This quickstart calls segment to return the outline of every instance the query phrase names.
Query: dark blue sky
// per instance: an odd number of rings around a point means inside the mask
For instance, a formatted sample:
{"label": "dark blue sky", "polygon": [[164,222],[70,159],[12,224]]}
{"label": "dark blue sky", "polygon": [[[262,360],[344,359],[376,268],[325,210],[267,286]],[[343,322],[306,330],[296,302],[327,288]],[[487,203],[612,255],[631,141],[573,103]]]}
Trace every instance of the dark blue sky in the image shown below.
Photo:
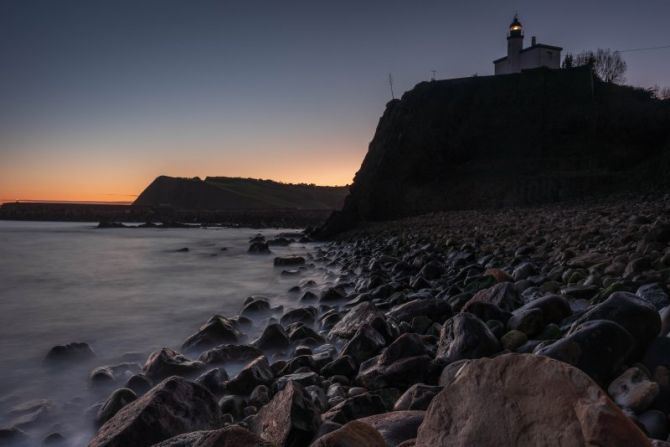
{"label": "dark blue sky", "polygon": [[[327,184],[349,182],[361,162],[389,93],[387,77],[391,71],[400,94],[437,71],[439,78],[492,74],[492,60],[505,54],[505,31],[515,11],[519,12],[527,36],[536,35],[539,42],[561,46],[572,52],[600,48],[624,49],[670,45],[670,4],[669,0],[627,1],[393,1],[341,1],[79,0],[0,0],[0,199],[43,198],[119,199],[136,193],[156,175],[238,175]],[[630,84],[670,86],[670,50],[624,53],[629,67],[627,78]]]}

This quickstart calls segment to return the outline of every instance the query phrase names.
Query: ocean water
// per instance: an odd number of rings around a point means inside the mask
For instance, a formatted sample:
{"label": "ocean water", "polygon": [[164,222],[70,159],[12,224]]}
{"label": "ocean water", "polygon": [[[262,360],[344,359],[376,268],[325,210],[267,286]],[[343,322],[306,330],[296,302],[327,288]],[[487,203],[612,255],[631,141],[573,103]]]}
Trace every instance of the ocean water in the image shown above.
{"label": "ocean water", "polygon": [[[92,368],[130,360],[143,363],[149,353],[164,346],[179,349],[181,343],[211,316],[217,313],[228,316],[238,315],[245,297],[258,294],[268,296],[274,305],[284,305],[286,309],[298,307],[298,295],[287,292],[302,279],[314,279],[321,284],[327,282],[327,273],[316,268],[298,276],[286,276],[272,264],[273,256],[247,254],[248,240],[260,231],[249,229],[97,229],[90,223],[18,222],[0,221],[0,428],[18,425],[40,443],[44,436],[54,432],[62,433],[70,446],[86,445],[94,430],[85,413],[90,406],[105,399],[111,389],[92,386],[88,378]],[[96,353],[96,359],[71,366],[51,368],[42,361],[52,346],[71,342],[87,342]],[[294,243],[287,247],[271,247],[275,255],[304,254],[315,249],[315,244]],[[260,232],[269,238],[287,229]],[[259,331],[265,322],[259,321],[255,330]],[[189,252],[177,251],[188,246]]]}

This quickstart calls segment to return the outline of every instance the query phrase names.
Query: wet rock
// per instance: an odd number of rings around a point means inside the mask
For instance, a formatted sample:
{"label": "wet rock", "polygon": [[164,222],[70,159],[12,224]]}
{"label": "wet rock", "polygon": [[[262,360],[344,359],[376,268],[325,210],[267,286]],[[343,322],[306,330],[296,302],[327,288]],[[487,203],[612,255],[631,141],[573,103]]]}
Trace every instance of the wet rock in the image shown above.
{"label": "wet rock", "polygon": [[309,303],[313,302],[318,300],[318,296],[314,293],[310,291],[306,291],[300,298],[300,302]]}
{"label": "wet rock", "polygon": [[385,346],[386,342],[383,336],[369,324],[366,324],[358,329],[355,334],[344,346],[341,352],[342,357],[347,355],[355,360],[357,364],[359,364],[375,355]]}
{"label": "wet rock", "polygon": [[310,447],[387,447],[386,442],[379,432],[369,425],[359,421],[352,421],[341,427],[325,434],[317,439]]}
{"label": "wet rock", "polygon": [[237,343],[242,335],[238,329],[234,321],[219,315],[215,315],[208,320],[199,330],[198,332],[188,337],[182,346],[182,350],[203,350],[226,343]]}
{"label": "wet rock", "polygon": [[274,377],[274,375],[265,356],[260,356],[243,367],[236,377],[226,383],[226,390],[231,393],[245,395],[250,394],[257,385],[270,385]]}
{"label": "wet rock", "polygon": [[568,363],[578,368],[586,373],[599,383],[604,384],[608,383],[621,368],[634,346],[634,339],[623,327],[613,321],[605,320],[597,320],[586,322],[576,327],[565,337],[541,349],[536,353]]}
{"label": "wet rock", "polygon": [[79,342],[75,342],[64,345],[57,345],[51,348],[45,357],[45,361],[51,364],[74,363],[88,360],[95,357],[95,354],[87,343]]}
{"label": "wet rock", "polygon": [[323,376],[328,377],[336,375],[341,375],[350,378],[354,376],[358,370],[356,362],[352,357],[347,355],[343,355],[322,367],[320,372]]}
{"label": "wet rock", "polygon": [[339,287],[332,287],[327,289],[322,292],[320,298],[319,297],[320,302],[330,302],[337,301],[346,300],[347,296],[345,291]]}
{"label": "wet rock", "polygon": [[641,286],[638,288],[635,294],[640,298],[654,306],[658,310],[670,305],[670,299],[665,289],[658,282]]}
{"label": "wet rock", "polygon": [[659,393],[660,389],[658,384],[650,380],[646,373],[637,367],[632,367],[623,372],[622,374],[611,382],[607,390],[609,394],[618,405],[638,413],[646,409],[652,403]]}
{"label": "wet rock", "polygon": [[300,343],[306,345],[313,346],[321,344],[325,342],[324,338],[312,329],[306,326],[301,323],[294,323],[288,327],[288,337],[290,342],[295,344]]}
{"label": "wet rock", "polygon": [[501,337],[500,342],[504,348],[511,351],[515,351],[522,346],[528,341],[528,337],[524,332],[517,330],[510,330]]}
{"label": "wet rock", "polygon": [[200,431],[179,435],[154,445],[153,447],[276,447],[275,445],[262,439],[258,436],[250,431],[240,426],[233,425],[216,430]]}
{"label": "wet rock", "polygon": [[305,264],[305,258],[301,256],[292,255],[292,256],[279,257],[275,257],[273,262],[275,266],[296,266]]}
{"label": "wet rock", "polygon": [[443,275],[444,271],[444,267],[437,262],[432,261],[427,263],[423,266],[419,272],[419,275],[426,280],[430,281],[435,280],[439,278]]}
{"label": "wet rock", "polygon": [[150,446],[179,434],[200,430],[209,430],[217,427],[220,422],[219,408],[210,392],[195,383],[179,377],[170,377],[159,384],[142,397],[126,405],[102,426],[90,443],[88,447],[125,447],[130,446],[139,447]]}
{"label": "wet rock", "polygon": [[383,437],[387,447],[396,447],[403,442],[412,439],[416,438],[418,428],[422,422],[424,417],[424,411],[393,411],[358,419],[358,421],[368,424],[378,431]]}
{"label": "wet rock", "polygon": [[137,399],[137,395],[131,390],[127,388],[121,388],[114,391],[103,404],[100,408],[96,416],[95,422],[99,426],[103,424],[113,417],[120,409]]}
{"label": "wet rock", "polygon": [[469,302],[475,302],[479,301],[494,304],[502,309],[502,310],[510,312],[519,307],[523,304],[516,291],[513,284],[509,282],[495,284],[494,286],[479,291],[471,298]]}
{"label": "wet rock", "polygon": [[55,432],[48,435],[43,439],[42,444],[42,445],[49,446],[65,446],[67,441],[65,437],[59,433]]}
{"label": "wet rock", "polygon": [[270,401],[270,391],[268,387],[264,385],[257,385],[252,392],[249,398],[249,403],[255,406],[260,407],[266,404]]}
{"label": "wet rock", "polygon": [[279,324],[269,324],[264,330],[260,337],[253,342],[253,346],[261,350],[279,350],[288,348],[290,344],[288,336],[283,327]]}
{"label": "wet rock", "polygon": [[320,384],[321,380],[318,374],[312,371],[306,371],[302,372],[297,372],[285,375],[280,377],[275,381],[273,389],[280,390],[284,388],[288,383],[295,383],[299,384],[304,387]]}
{"label": "wet rock", "polygon": [[327,412],[322,415],[322,419],[332,421],[343,424],[352,420],[375,414],[378,414],[387,411],[382,399],[377,395],[368,393],[364,393],[346,399],[333,407]]}
{"label": "wet rock", "polygon": [[427,317],[436,322],[441,323],[452,315],[452,309],[448,302],[444,300],[436,298],[423,298],[419,299],[415,299],[392,308],[387,314],[387,316],[399,322],[403,321],[410,322],[413,318],[423,316]]}
{"label": "wet rock", "polygon": [[518,354],[509,354],[490,359],[470,360],[461,371],[433,400],[417,433],[416,447],[495,445],[551,445],[572,446],[595,445],[620,446],[650,446],[647,438],[589,377],[569,365],[541,356]]}
{"label": "wet rock", "polygon": [[656,410],[649,410],[639,415],[636,419],[642,426],[649,437],[653,439],[664,440],[668,439],[669,429],[668,418],[663,412]]}
{"label": "wet rock", "polygon": [[417,383],[408,388],[394,404],[393,411],[416,410],[426,410],[434,397],[436,395],[442,390],[442,386],[432,386],[421,383]]}
{"label": "wet rock", "polygon": [[130,389],[138,395],[142,395],[152,388],[153,384],[151,380],[143,374],[135,374],[129,378],[124,387]]}
{"label": "wet rock", "polygon": [[568,300],[559,295],[549,294],[534,300],[524,305],[515,312],[516,313],[532,309],[539,309],[542,313],[543,319],[545,323],[559,323],[564,319],[570,316],[572,313]]}
{"label": "wet rock", "polygon": [[507,325],[510,330],[517,330],[522,332],[528,336],[531,337],[540,333],[544,327],[544,320],[542,311],[539,309],[525,309],[515,311],[509,320]]}
{"label": "wet rock", "polygon": [[147,377],[155,381],[158,381],[173,375],[181,375],[186,376],[199,373],[204,368],[204,364],[199,361],[192,361],[181,354],[169,348],[164,348],[151,354],[144,365],[143,370]]}
{"label": "wet rock", "polygon": [[462,359],[478,358],[495,354],[502,349],[497,339],[486,325],[474,315],[467,313],[459,313],[445,322],[440,333],[436,357],[444,360],[449,363]]}
{"label": "wet rock", "polygon": [[432,371],[432,358],[427,355],[419,355],[398,359],[387,364],[383,363],[381,357],[370,365],[366,363],[362,364],[360,372],[356,378],[356,382],[371,390],[378,390],[384,388],[396,387],[402,389],[406,388],[417,382],[421,382],[430,378]]}
{"label": "wet rock", "polygon": [[253,296],[246,299],[244,303],[244,307],[240,314],[243,316],[250,317],[254,316],[265,315],[271,312],[271,308],[269,302],[266,298]]}
{"label": "wet rock", "polygon": [[225,384],[229,379],[227,372],[222,368],[213,368],[200,376],[196,379],[196,383],[200,384],[210,391],[213,395],[218,395],[222,394],[225,390]]}
{"label": "wet rock", "polygon": [[255,241],[250,244],[250,245],[248,249],[248,253],[255,254],[269,254],[272,252],[271,251],[267,242],[263,241]]}
{"label": "wet rock", "polygon": [[204,363],[211,364],[241,363],[251,361],[264,354],[263,352],[253,346],[243,345],[220,345],[203,353],[198,359]]}
{"label": "wet rock", "polygon": [[219,409],[222,414],[227,414],[231,415],[234,419],[238,419],[242,416],[243,408],[246,404],[245,399],[240,396],[229,394],[221,397],[218,402]]}
{"label": "wet rock", "polygon": [[625,292],[615,292],[609,296],[606,300],[592,308],[577,320],[574,324],[575,327],[587,321],[598,320],[609,320],[619,324],[633,336],[636,343],[636,350],[642,353],[651,340],[655,338],[660,331],[661,327],[660,317],[655,307],[631,293]]}
{"label": "wet rock", "polygon": [[511,317],[512,313],[504,311],[494,304],[478,301],[468,303],[463,307],[462,312],[467,312],[473,314],[481,320],[484,321],[496,320],[506,324]]}
{"label": "wet rock", "polygon": [[285,313],[281,318],[280,322],[283,326],[287,326],[293,323],[302,323],[306,325],[311,325],[315,323],[316,315],[316,309],[312,307],[302,308],[295,309]]}
{"label": "wet rock", "polygon": [[330,331],[330,334],[348,339],[352,338],[358,329],[362,326],[370,323],[376,318],[384,318],[384,314],[372,303],[368,302],[363,302],[350,309],[333,327]]}
{"label": "wet rock", "polygon": [[321,422],[318,411],[301,385],[289,381],[283,389],[277,393],[267,405],[263,406],[251,420],[249,426],[251,430],[265,440],[277,446],[296,447],[308,445],[316,433]]}

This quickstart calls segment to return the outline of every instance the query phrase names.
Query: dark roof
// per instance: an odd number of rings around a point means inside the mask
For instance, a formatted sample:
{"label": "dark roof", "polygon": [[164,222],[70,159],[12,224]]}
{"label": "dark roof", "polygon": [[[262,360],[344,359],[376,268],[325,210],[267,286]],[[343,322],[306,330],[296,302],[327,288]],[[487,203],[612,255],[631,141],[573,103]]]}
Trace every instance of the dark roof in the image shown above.
{"label": "dark roof", "polygon": [[493,61],[494,64],[500,62],[501,62],[507,59],[507,56],[500,58]]}
{"label": "dark roof", "polygon": [[536,48],[550,49],[553,50],[560,51],[563,49],[560,47],[543,44],[536,44],[521,50],[521,52],[525,52]]}

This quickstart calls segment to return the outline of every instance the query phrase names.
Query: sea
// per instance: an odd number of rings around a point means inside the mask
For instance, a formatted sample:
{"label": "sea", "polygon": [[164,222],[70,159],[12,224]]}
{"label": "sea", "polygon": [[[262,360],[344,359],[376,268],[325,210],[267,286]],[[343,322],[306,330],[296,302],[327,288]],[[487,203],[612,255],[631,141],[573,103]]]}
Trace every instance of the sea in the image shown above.
{"label": "sea", "polygon": [[[30,435],[38,446],[48,434],[61,433],[69,446],[86,446],[95,430],[90,420],[95,404],[104,400],[114,388],[94,386],[88,378],[95,367],[131,361],[142,364],[150,353],[163,347],[179,350],[182,343],[213,315],[236,316],[242,308],[244,299],[253,295],[268,296],[273,306],[298,307],[298,295],[287,291],[301,281],[312,279],[321,284],[328,281],[326,270],[314,269],[288,275],[273,264],[273,257],[291,254],[305,255],[317,249],[316,243],[293,243],[288,246],[272,247],[273,255],[256,255],[247,253],[250,238],[260,233],[270,239],[291,229],[258,230],[239,228],[185,228],[179,229],[133,228],[97,229],[95,223],[0,221],[0,428],[17,426]],[[72,342],[87,342],[97,355],[89,361],[54,367],[44,362],[45,356],[53,346]],[[265,322],[259,321],[254,330],[259,333]]]}

